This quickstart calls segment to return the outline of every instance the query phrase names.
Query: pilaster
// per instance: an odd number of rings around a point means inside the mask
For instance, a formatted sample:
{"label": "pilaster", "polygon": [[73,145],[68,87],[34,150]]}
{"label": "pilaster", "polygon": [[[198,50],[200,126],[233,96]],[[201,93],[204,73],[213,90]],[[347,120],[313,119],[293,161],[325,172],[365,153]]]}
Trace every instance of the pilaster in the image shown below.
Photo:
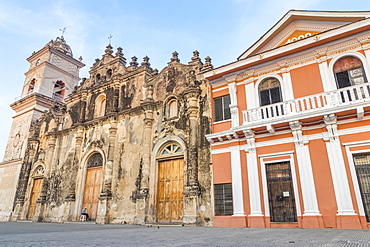
{"label": "pilaster", "polygon": [[233,205],[233,216],[245,216],[244,210],[243,193],[242,180],[242,176],[240,154],[240,150],[239,146],[233,146],[235,147],[230,147],[231,155],[232,183]]}
{"label": "pilaster", "polygon": [[[304,209],[303,220],[303,225],[307,221],[307,226],[317,228],[323,228],[323,221],[321,215],[319,211],[316,192],[313,174],[311,161],[310,154],[308,146],[308,140],[303,136],[301,123],[298,121],[294,121],[289,123],[291,128],[294,140],[295,145],[301,184]],[[307,216],[311,216],[320,217],[316,220],[307,220]]]}
{"label": "pilaster", "polygon": [[[329,158],[330,170],[331,170],[334,188],[338,211],[337,216],[337,223],[345,228],[346,222],[352,221],[351,217],[346,216],[357,216],[353,207],[351,195],[343,156],[341,148],[338,134],[337,123],[337,118],[333,113],[324,117],[324,121],[326,126],[327,132],[324,138]],[[359,227],[357,228],[361,228],[360,223],[358,221]],[[353,222],[350,223],[352,226]]]}
{"label": "pilaster", "polygon": [[253,130],[243,131],[247,142],[245,151],[246,153],[247,166],[248,180],[250,208],[251,212],[248,216],[248,227],[265,227],[264,216],[262,212],[260,192],[260,184],[258,170],[258,166],[256,150],[255,136]]}

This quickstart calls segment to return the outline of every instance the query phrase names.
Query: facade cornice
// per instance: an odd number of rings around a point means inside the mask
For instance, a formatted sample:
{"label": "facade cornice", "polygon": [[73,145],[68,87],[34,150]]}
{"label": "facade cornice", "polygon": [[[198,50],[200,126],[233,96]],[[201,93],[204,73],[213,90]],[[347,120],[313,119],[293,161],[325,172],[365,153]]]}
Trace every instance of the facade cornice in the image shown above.
{"label": "facade cornice", "polygon": [[306,49],[311,49],[317,47],[323,46],[350,36],[356,37],[356,36],[364,36],[369,35],[368,31],[370,24],[370,18],[364,20],[349,24],[336,29],[329,30],[325,32],[313,36],[309,38],[297,41],[284,46],[279,47],[265,52],[261,54],[254,55],[220,67],[216,68],[212,71],[205,73],[204,76],[207,79],[211,81],[215,79],[236,71],[257,66],[270,61],[276,60],[280,58],[296,54],[297,52],[301,52]]}
{"label": "facade cornice", "polygon": [[48,52],[53,53],[59,56],[80,68],[84,67],[86,65],[81,62],[68,55],[67,55],[60,51],[54,48],[49,45],[45,45],[42,49],[28,57],[26,60],[31,63],[39,57],[44,54]]}

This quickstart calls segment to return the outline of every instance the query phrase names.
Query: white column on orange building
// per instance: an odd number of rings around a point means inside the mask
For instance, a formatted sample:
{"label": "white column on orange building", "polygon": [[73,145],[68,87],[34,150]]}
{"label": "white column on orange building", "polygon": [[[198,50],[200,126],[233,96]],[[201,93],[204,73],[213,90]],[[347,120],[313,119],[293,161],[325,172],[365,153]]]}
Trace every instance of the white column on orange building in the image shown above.
{"label": "white column on orange building", "polygon": [[291,76],[290,77],[290,72],[289,68],[284,68],[280,71],[282,71],[282,87],[281,85],[283,96],[283,101],[291,100],[294,99]]}
{"label": "white column on orange building", "polygon": [[240,151],[240,147],[238,146],[233,146],[235,147],[230,147],[231,155],[231,160],[232,180],[232,184],[233,206],[233,216],[245,216],[244,209],[243,196],[242,181],[241,170]]}
{"label": "white column on orange building", "polygon": [[256,93],[255,86],[253,82],[254,80],[254,78],[250,78],[244,81],[245,85],[245,94],[247,106],[248,111],[250,109],[252,109],[258,107],[258,99]]}
{"label": "white column on orange building", "polygon": [[368,39],[365,44],[362,44],[362,47],[364,51],[367,62],[367,67],[365,64],[364,68],[365,66],[365,71],[367,75],[367,80],[369,83],[370,79],[370,74],[368,73],[367,73],[370,69],[370,44]]}
{"label": "white column on orange building", "polygon": [[304,216],[317,216],[321,215],[318,208],[318,205],[314,180],[313,175],[312,167],[308,145],[308,140],[305,140],[302,131],[302,127],[300,121],[294,121],[289,123],[291,128],[294,139],[296,149],[300,178],[302,191],[302,195],[304,204]]}
{"label": "white column on orange building", "polygon": [[349,187],[348,179],[341,147],[338,135],[337,124],[337,120],[335,114],[331,114],[324,117],[324,121],[326,125],[327,131],[327,135],[324,139],[326,144],[329,161],[333,182],[336,199],[338,210],[338,215],[356,215],[353,207],[352,200]]}
{"label": "white column on orange building", "polygon": [[237,93],[236,82],[233,82],[228,84],[229,93],[230,97],[230,108],[232,124],[232,127],[236,127],[239,126],[239,114],[237,100]]}
{"label": "white column on orange building", "polygon": [[330,71],[327,61],[327,56],[325,55],[326,51],[317,51],[317,53],[319,56],[317,59],[318,64],[322,82],[324,92],[333,91],[331,90],[337,90],[335,80],[334,82],[333,72]]}
{"label": "white column on orange building", "polygon": [[260,193],[259,178],[258,169],[257,156],[256,151],[255,138],[254,134],[252,130],[248,130],[244,132],[247,143],[245,151],[246,155],[248,174],[248,182],[250,198],[250,208],[251,212],[249,216],[263,216],[262,212],[261,203]]}

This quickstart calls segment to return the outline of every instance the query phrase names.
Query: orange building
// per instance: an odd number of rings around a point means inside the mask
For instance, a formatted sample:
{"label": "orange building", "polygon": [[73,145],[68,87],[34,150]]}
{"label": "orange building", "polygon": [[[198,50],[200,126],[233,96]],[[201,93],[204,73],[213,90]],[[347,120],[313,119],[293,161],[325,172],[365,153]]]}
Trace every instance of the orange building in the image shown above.
{"label": "orange building", "polygon": [[370,225],[370,87],[368,80],[370,76],[370,12],[347,12],[301,11],[291,10],[235,61],[206,73],[205,77],[211,81],[214,115],[213,132],[206,136],[212,146],[212,158],[215,210],[214,226],[327,228],[349,228],[368,229]]}

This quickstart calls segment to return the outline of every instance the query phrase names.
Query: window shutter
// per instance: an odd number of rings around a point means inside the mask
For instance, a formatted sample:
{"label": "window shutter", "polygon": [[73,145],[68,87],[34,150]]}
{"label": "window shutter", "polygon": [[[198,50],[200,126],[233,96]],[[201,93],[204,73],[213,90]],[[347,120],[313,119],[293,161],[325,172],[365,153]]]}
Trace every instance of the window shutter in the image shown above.
{"label": "window shutter", "polygon": [[215,119],[216,123],[217,121],[221,121],[223,118],[222,109],[223,111],[222,107],[223,109],[222,103],[222,99],[221,97],[219,98],[214,99],[214,103],[215,115]]}
{"label": "window shutter", "polygon": [[223,104],[224,110],[224,120],[229,119],[231,119],[230,104],[231,104],[230,95],[225,96],[223,97],[224,101],[224,106]]}
{"label": "window shutter", "polygon": [[258,93],[260,94],[260,98],[261,106],[263,106],[271,104],[269,92],[269,89],[265,90],[262,90]]}

